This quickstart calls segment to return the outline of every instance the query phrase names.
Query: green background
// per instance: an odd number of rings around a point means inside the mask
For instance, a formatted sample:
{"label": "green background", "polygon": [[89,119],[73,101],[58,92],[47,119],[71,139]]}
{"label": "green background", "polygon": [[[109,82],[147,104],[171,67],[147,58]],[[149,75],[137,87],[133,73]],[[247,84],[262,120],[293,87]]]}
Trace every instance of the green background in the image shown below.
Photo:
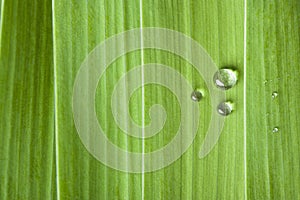
{"label": "green background", "polygon": [[[0,81],[0,199],[150,199],[300,199],[300,121],[298,115],[300,111],[300,84],[299,80],[300,70],[300,2],[296,0],[277,0],[255,1],[227,0],[222,1],[190,0],[186,1],[176,0],[46,0],[42,1],[24,0],[1,0]],[[195,141],[182,157],[163,169],[145,174],[132,174],[118,171],[105,166],[89,154],[79,139],[73,119],[72,106],[73,85],[78,69],[90,51],[106,39],[116,34],[139,27],[160,27],[175,30],[188,35],[204,47],[218,67],[234,66],[240,72],[237,85],[226,92],[227,99],[233,101],[236,107],[233,113],[226,117],[224,129],[217,144],[207,157],[199,159],[198,154],[210,121],[211,111],[209,94],[199,102],[201,116],[199,129]],[[110,66],[98,85],[96,97],[96,108],[98,119],[106,131],[109,140],[122,148],[137,152],[150,152],[167,144],[172,139],[180,121],[180,107],[172,92],[155,84],[146,86],[143,93],[141,88],[134,93],[129,104],[129,108],[133,119],[137,124],[148,124],[150,120],[148,112],[151,105],[158,103],[165,107],[168,117],[164,129],[155,136],[144,141],[127,136],[116,125],[110,110],[110,95],[118,79],[135,66],[145,63],[161,63],[172,67],[185,76],[192,86],[207,89],[204,81],[184,59],[167,52],[153,49],[128,53],[118,59]],[[271,132],[275,126],[280,130],[276,133]],[[271,98],[275,90],[278,94],[277,98]]]}

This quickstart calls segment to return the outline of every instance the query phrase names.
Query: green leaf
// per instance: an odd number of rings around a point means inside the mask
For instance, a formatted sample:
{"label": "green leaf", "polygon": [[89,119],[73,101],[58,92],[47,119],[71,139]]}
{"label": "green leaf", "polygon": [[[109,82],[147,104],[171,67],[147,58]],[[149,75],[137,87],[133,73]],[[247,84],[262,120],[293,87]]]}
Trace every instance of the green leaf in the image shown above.
{"label": "green leaf", "polygon": [[[187,1],[173,0],[88,0],[52,0],[40,1],[0,0],[1,5],[0,52],[0,164],[0,199],[18,199],[208,199],[300,199],[300,136],[298,114],[300,110],[299,102],[300,36],[300,4],[299,0],[237,1],[233,0],[219,1],[191,0]],[[173,163],[161,169],[144,173],[130,173],[115,169],[98,160],[88,151],[88,147],[98,148],[95,138],[88,137],[90,143],[84,144],[75,120],[74,101],[75,81],[83,63],[94,64],[92,60],[86,60],[94,48],[111,37],[129,30],[146,27],[159,27],[177,31],[186,35],[201,45],[219,68],[232,67],[238,71],[238,84],[226,92],[226,100],[234,102],[235,110],[227,117],[219,140],[206,157],[199,159],[199,152],[203,144],[215,108],[212,104],[215,97],[211,96],[206,80],[185,58],[161,49],[146,49],[129,52],[114,60],[105,71],[103,77],[99,81],[94,95],[96,116],[109,142],[121,149],[138,154],[152,152],[167,146],[174,137],[181,123],[193,123],[194,113],[182,119],[180,115],[194,104],[199,104],[200,121],[195,139],[185,153]],[[192,87],[201,89],[203,97],[199,103],[191,101],[183,105],[170,88],[155,84],[148,84],[129,93],[130,83],[140,83],[152,75],[143,66],[144,74],[137,74],[126,79],[120,89],[126,89],[116,95],[120,99],[112,100],[114,88],[122,77],[142,64],[152,63],[163,64],[180,73]],[[158,133],[144,140],[131,135],[116,123],[112,108],[116,105],[117,115],[123,116],[124,108],[128,108],[131,120],[140,126],[163,122],[163,115],[151,115],[151,107],[156,104],[163,105],[167,117],[164,126]],[[130,44],[124,40],[105,50],[106,59],[124,47],[129,48]],[[104,161],[124,162],[129,159],[107,151]],[[181,144],[164,154],[164,159],[157,162],[167,162],[171,156],[178,153],[185,145]],[[80,104],[88,109],[91,104],[82,85]],[[79,123],[87,130],[95,130],[92,118],[87,118]],[[158,80],[173,80],[171,75],[157,71],[154,77]],[[142,47],[147,38],[142,31],[136,38],[136,42]],[[84,83],[87,87],[95,77],[91,72]],[[144,169],[149,166],[145,157],[138,164]],[[183,142],[190,136],[188,131],[181,138]],[[182,88],[181,84],[174,81],[174,87]],[[125,167],[136,167],[131,163],[124,163]],[[128,123],[124,125],[131,131],[132,124]],[[103,146],[109,146],[107,141]]]}
{"label": "green leaf", "polygon": [[16,0],[2,2],[2,17],[0,57],[0,128],[1,132],[0,145],[0,160],[1,164],[0,177],[1,182],[0,193],[1,199],[53,199],[56,195],[54,154],[54,111],[53,72],[53,50],[51,12],[51,1],[26,1]]}

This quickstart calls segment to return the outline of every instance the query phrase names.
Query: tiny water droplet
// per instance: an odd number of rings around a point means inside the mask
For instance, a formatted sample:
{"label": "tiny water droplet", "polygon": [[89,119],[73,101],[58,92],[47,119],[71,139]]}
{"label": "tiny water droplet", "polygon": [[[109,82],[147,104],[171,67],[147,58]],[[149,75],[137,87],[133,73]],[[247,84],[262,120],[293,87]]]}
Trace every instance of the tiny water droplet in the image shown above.
{"label": "tiny water droplet", "polygon": [[202,98],[203,96],[201,92],[202,91],[196,90],[194,90],[191,95],[191,99],[194,101],[195,101],[199,102]]}
{"label": "tiny water droplet", "polygon": [[237,80],[237,72],[231,69],[227,69],[227,68],[225,69],[219,69],[214,75],[213,80],[216,86],[221,89],[226,90],[231,88],[236,84]]}
{"label": "tiny water droplet", "polygon": [[273,133],[277,133],[279,130],[279,128],[278,127],[274,127],[272,131]]}
{"label": "tiny water droplet", "polygon": [[278,96],[278,92],[274,91],[272,94],[272,98],[274,99]]}
{"label": "tiny water droplet", "polygon": [[220,115],[226,116],[230,114],[233,110],[233,104],[230,102],[222,102],[218,105],[217,110]]}

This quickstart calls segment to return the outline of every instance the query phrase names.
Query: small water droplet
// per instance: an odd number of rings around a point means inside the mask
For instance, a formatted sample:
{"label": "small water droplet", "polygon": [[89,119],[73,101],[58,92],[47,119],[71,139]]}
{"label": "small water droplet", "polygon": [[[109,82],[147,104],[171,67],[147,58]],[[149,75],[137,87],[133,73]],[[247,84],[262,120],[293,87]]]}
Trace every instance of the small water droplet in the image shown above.
{"label": "small water droplet", "polygon": [[278,96],[278,92],[274,91],[272,94],[272,98],[274,99]]}
{"label": "small water droplet", "polygon": [[216,86],[221,89],[226,90],[231,88],[236,84],[237,80],[237,72],[231,69],[219,69],[214,75],[213,80]]}
{"label": "small water droplet", "polygon": [[273,133],[277,133],[279,130],[279,128],[278,127],[274,127],[272,131]]}
{"label": "small water droplet", "polygon": [[203,96],[201,92],[202,91],[196,90],[194,90],[191,95],[191,99],[194,101],[195,101],[199,102],[202,98]]}
{"label": "small water droplet", "polygon": [[233,108],[233,104],[230,102],[223,102],[219,104],[217,108],[218,113],[221,115],[226,116],[230,114],[231,112],[232,114]]}

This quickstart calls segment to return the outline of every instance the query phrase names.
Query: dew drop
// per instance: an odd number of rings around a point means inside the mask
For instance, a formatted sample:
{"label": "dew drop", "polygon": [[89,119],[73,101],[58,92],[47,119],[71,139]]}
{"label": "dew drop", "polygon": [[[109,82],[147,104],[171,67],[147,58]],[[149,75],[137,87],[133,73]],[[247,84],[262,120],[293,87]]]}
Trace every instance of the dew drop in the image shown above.
{"label": "dew drop", "polygon": [[217,108],[218,113],[223,116],[226,116],[230,114],[231,112],[232,114],[233,108],[233,104],[230,102],[223,102],[219,104]]}
{"label": "dew drop", "polygon": [[228,68],[224,69],[219,69],[214,75],[213,80],[216,86],[221,89],[224,90],[230,89],[231,88],[236,84],[237,80],[237,72],[231,69],[227,69]]}
{"label": "dew drop", "polygon": [[274,91],[272,94],[272,98],[274,99],[278,96],[278,92]]}
{"label": "dew drop", "polygon": [[202,98],[203,97],[202,93],[198,90],[194,90],[191,95],[191,99],[194,101],[199,102]]}
{"label": "dew drop", "polygon": [[272,131],[273,133],[277,133],[279,130],[279,128],[278,127],[274,127]]}

